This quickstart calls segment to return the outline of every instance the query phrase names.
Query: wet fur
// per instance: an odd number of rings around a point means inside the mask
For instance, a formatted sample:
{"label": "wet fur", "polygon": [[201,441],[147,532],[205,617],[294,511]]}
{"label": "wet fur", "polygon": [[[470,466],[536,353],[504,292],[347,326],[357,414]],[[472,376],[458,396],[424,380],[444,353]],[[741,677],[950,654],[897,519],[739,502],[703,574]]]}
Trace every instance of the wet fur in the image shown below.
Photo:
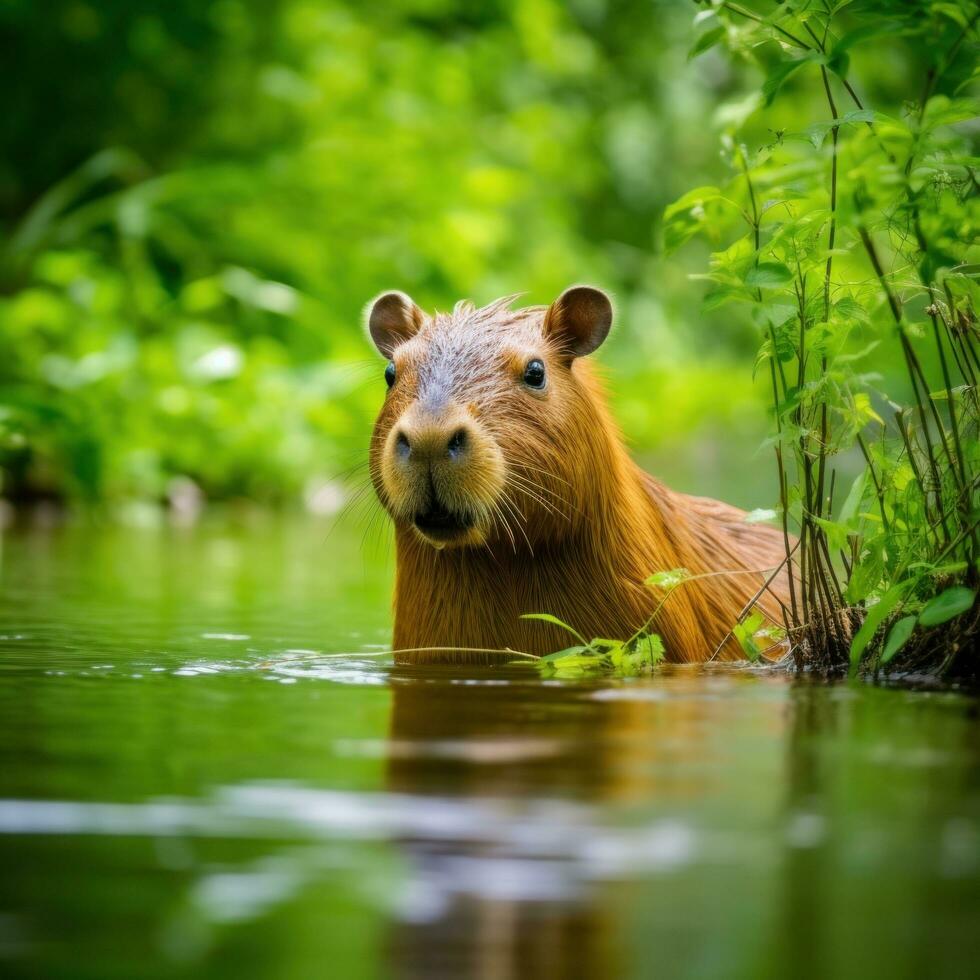
{"label": "wet fur", "polygon": [[[653,571],[683,567],[694,573],[727,572],[679,586],[667,600],[653,628],[664,638],[668,659],[681,662],[705,661],[715,652],[753,594],[785,556],[782,534],[773,528],[744,523],[744,512],[717,501],[675,493],[638,468],[630,459],[594,372],[585,359],[569,357],[562,336],[547,334],[544,308],[510,311],[508,298],[481,309],[460,303],[452,313],[424,319],[416,335],[403,339],[393,351],[399,378],[379,416],[372,441],[371,472],[380,499],[395,519],[397,556],[394,643],[396,650],[427,648],[510,648],[541,655],[569,645],[570,637],[554,625],[519,618],[526,612],[548,612],[568,622],[586,636],[626,637],[647,619],[663,596],[642,582]],[[500,449],[505,500],[481,496],[486,479],[461,489],[485,506],[480,533],[464,546],[434,547],[411,526],[401,490],[386,479],[385,468],[393,425],[419,401],[465,406],[481,433]],[[545,357],[550,382],[547,398],[521,391],[510,369],[530,356]],[[452,659],[455,654],[432,650],[399,655],[402,660]],[[780,621],[778,602],[769,594],[759,604],[776,622]],[[730,639],[717,654],[720,660],[740,656],[739,646]],[[786,602],[786,578],[781,575],[772,585],[772,592]]]}

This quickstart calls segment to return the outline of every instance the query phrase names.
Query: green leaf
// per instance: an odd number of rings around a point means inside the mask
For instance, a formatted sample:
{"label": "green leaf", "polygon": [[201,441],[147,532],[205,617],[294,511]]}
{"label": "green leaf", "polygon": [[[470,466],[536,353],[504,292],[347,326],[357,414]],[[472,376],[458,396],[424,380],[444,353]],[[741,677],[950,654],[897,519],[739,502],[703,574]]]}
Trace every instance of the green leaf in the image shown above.
{"label": "green leaf", "polygon": [[536,664],[543,676],[554,676],[566,678],[605,674],[617,676],[633,676],[651,671],[664,657],[664,648],[661,638],[655,634],[639,633],[627,643],[615,639],[595,638],[585,646],[575,646],[538,658]]}
{"label": "green leaf", "polygon": [[868,478],[868,472],[866,468],[856,477],[842,506],[839,516],[840,523],[848,525],[854,520],[863,500]]}
{"label": "green leaf", "polygon": [[741,287],[721,286],[706,293],[701,304],[701,311],[706,314],[731,302],[754,302],[754,298]]}
{"label": "green leaf", "polygon": [[765,107],[770,106],[781,88],[792,75],[805,65],[815,61],[815,55],[809,55],[799,59],[783,61],[776,64],[774,68],[770,71],[762,87]]}
{"label": "green leaf", "polygon": [[876,633],[881,624],[901,601],[917,580],[913,578],[899,583],[887,591],[878,602],[868,610],[865,621],[852,640],[850,651],[850,657],[852,673],[856,668],[864,652]]}
{"label": "green leaf", "polygon": [[859,27],[844,34],[834,46],[833,51],[828,62],[828,66],[834,61],[835,57],[848,51],[854,45],[880,36],[901,31],[903,24],[897,17],[894,21],[886,17],[878,17],[874,23]]}
{"label": "green leaf", "polygon": [[656,634],[641,634],[637,639],[634,645],[634,652],[640,655],[650,666],[654,666],[663,660],[665,655],[665,650],[663,642],[660,636]]}
{"label": "green leaf", "polygon": [[826,535],[828,545],[832,551],[837,551],[845,549],[850,529],[842,523],[813,516],[813,520],[823,529]]}
{"label": "green leaf", "polygon": [[696,234],[703,227],[706,217],[705,204],[722,198],[720,190],[713,186],[702,186],[688,192],[665,209],[663,220],[664,247],[667,254],[673,252]]}
{"label": "green leaf", "polygon": [[605,638],[593,638],[589,644],[589,649],[594,652],[601,655],[611,654],[623,646],[622,641]]}
{"label": "green leaf", "polygon": [[846,50],[835,49],[828,57],[827,62],[827,68],[839,77],[843,78],[847,75],[850,65],[850,57]]}
{"label": "green leaf", "polygon": [[891,628],[884,646],[880,661],[882,665],[887,664],[905,644],[911,636],[917,621],[917,616],[911,615],[899,619]]}
{"label": "green leaf", "polygon": [[758,288],[778,288],[786,285],[792,281],[793,276],[789,268],[785,264],[774,262],[764,262],[750,268],[744,280],[747,285]]}
{"label": "green leaf", "polygon": [[976,597],[976,592],[963,586],[954,586],[947,589],[929,601],[919,615],[919,623],[924,626],[929,627],[942,624],[958,616],[972,608]]}
{"label": "green leaf", "polygon": [[657,572],[651,575],[645,580],[645,584],[655,587],[664,589],[673,588],[692,577],[691,574],[686,568],[677,568],[670,570]]}
{"label": "green leaf", "polygon": [[519,618],[527,620],[537,620],[553,624],[565,630],[578,639],[583,646],[589,646],[584,637],[571,626],[563,621],[552,615],[544,613],[534,613],[532,614],[524,614]]}
{"label": "green leaf", "polygon": [[586,653],[581,653],[565,652],[565,655],[551,662],[553,667],[563,669],[571,667],[578,668],[595,668],[597,665],[597,658]]}
{"label": "green leaf", "polygon": [[725,27],[721,24],[702,33],[698,38],[688,53],[688,60],[691,60],[716,45],[725,35]]}
{"label": "green leaf", "polygon": [[732,631],[749,661],[756,662],[763,652],[755,641],[755,636],[765,622],[763,614],[754,611],[747,619],[733,627]]}
{"label": "green leaf", "polygon": [[[847,582],[847,587],[844,591],[848,602],[862,602],[877,589],[885,572],[885,556],[880,543],[874,547],[869,548],[867,553],[853,568]],[[871,518],[875,515],[866,515]],[[866,516],[861,514],[862,519]]]}
{"label": "green leaf", "polygon": [[577,645],[540,657],[538,661],[544,663],[553,662],[565,658],[565,657],[581,653],[589,649],[587,646]]}
{"label": "green leaf", "polygon": [[935,13],[940,13],[951,19],[965,31],[969,28],[969,22],[964,11],[958,4],[949,2],[939,2],[931,4],[931,11]]}
{"label": "green leaf", "polygon": [[743,519],[745,523],[752,524],[773,520],[777,517],[777,511],[770,508],[756,508],[747,513]]}
{"label": "green leaf", "polygon": [[822,144],[831,130],[850,124],[874,122],[875,118],[874,110],[862,109],[848,112],[836,119],[825,120],[812,124],[806,131],[806,135],[815,148],[819,148]]}
{"label": "green leaf", "polygon": [[861,323],[867,323],[869,320],[869,315],[864,306],[852,297],[845,296],[839,300],[834,304],[834,309],[837,314],[843,318],[856,320]]}

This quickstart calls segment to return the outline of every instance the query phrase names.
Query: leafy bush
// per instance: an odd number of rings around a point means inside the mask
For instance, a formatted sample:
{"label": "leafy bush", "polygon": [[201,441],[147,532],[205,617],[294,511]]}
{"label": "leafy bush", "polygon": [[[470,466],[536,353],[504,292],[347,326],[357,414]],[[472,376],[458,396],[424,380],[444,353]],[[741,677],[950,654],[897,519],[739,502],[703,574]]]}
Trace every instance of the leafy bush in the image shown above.
{"label": "leafy bush", "polygon": [[[744,311],[759,332],[757,371],[769,378],[781,512],[794,590],[786,621],[798,662],[878,666],[904,653],[904,662],[949,667],[959,651],[975,643],[980,456],[977,378],[980,367],[977,310],[980,306],[980,159],[977,155],[978,9],[973,1],[888,3],[877,0],[844,0],[836,3],[711,3],[698,13],[694,56],[721,45],[732,56],[760,65],[765,79],[750,109],[769,122],[769,139],[750,147],[733,125],[722,139],[729,181],[691,191],[665,210],[665,246],[674,250],[699,233],[715,243],[703,307]],[[908,77],[901,113],[880,112],[861,95],[863,74],[887,65],[889,54],[912,45],[930,53],[922,77]],[[804,85],[823,94],[822,113],[775,125],[780,101],[799,103]],[[878,366],[896,351],[904,371],[885,387]],[[837,480],[856,450],[865,464],[846,491]]]}

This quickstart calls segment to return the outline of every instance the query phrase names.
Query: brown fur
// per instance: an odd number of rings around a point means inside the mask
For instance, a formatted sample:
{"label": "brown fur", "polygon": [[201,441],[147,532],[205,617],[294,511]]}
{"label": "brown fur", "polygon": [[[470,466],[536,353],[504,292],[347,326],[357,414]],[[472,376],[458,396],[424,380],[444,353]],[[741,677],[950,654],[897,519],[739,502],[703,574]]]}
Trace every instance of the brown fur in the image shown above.
{"label": "brown fur", "polygon": [[[550,308],[509,309],[510,299],[479,309],[460,303],[452,313],[426,316],[398,293],[406,314],[392,332],[390,300],[380,327],[372,317],[372,334],[383,352],[393,357],[398,377],[377,419],[371,446],[371,473],[380,499],[394,519],[397,550],[394,645],[399,651],[426,648],[510,648],[541,655],[568,645],[571,639],[554,625],[520,619],[523,613],[546,612],[565,620],[586,636],[625,637],[646,621],[663,596],[642,583],[651,572],[683,567],[692,573],[725,572],[681,585],[668,598],[653,627],[664,638],[668,659],[681,662],[706,661],[722,642],[746,604],[785,555],[782,534],[773,528],[744,523],[744,512],[723,503],[673,492],[639,469],[629,457],[593,370],[576,352],[589,351],[603,339],[584,335],[597,311],[572,307],[568,292]],[[437,441],[459,424],[467,429],[467,451],[461,463],[434,457],[430,470],[405,468],[395,453],[396,432],[409,432],[413,446],[434,433]],[[432,499],[477,515],[474,528],[443,547],[413,526],[412,515]],[[536,356],[547,365],[547,390],[538,394],[520,383],[524,365]],[[427,650],[400,655],[403,660],[447,659],[444,652]],[[739,656],[739,646],[729,639],[718,655],[725,660]],[[769,597],[759,606],[778,622],[778,605]],[[785,600],[786,580],[782,575],[771,588]]]}

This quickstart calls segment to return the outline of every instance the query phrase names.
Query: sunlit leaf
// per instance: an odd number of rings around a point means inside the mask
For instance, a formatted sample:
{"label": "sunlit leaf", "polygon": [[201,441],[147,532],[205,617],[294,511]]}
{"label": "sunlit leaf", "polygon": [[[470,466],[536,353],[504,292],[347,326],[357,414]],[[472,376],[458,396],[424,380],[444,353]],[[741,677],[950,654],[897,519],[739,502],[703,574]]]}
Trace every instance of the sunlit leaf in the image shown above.
{"label": "sunlit leaf", "polygon": [[651,575],[645,580],[645,584],[659,588],[667,589],[675,587],[691,577],[691,573],[685,568],[677,568],[670,570],[657,572]]}
{"label": "sunlit leaf", "polygon": [[762,651],[755,639],[757,632],[765,621],[764,616],[756,610],[742,622],[736,624],[731,630],[749,661],[755,662],[761,657]]}
{"label": "sunlit leaf", "polygon": [[659,635],[643,633],[639,636],[634,645],[634,652],[646,663],[653,666],[662,661],[665,655],[664,643]]}

